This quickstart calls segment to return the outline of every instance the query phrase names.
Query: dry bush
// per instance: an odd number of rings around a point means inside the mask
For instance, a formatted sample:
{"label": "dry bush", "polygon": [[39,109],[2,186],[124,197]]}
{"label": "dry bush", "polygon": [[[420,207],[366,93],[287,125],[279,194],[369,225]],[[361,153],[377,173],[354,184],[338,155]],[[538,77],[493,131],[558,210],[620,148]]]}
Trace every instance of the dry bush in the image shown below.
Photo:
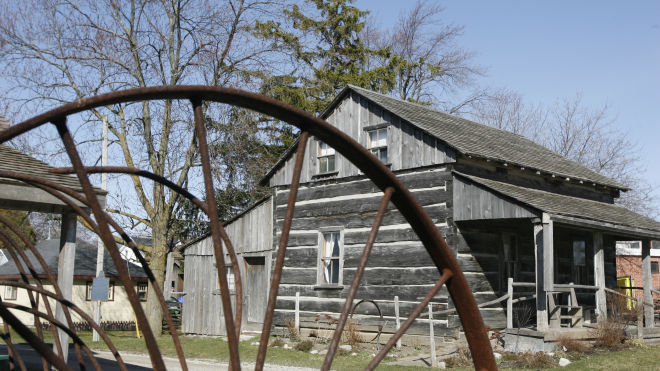
{"label": "dry bush", "polygon": [[638,308],[628,309],[627,304],[627,299],[619,295],[607,292],[607,299],[608,315],[606,319],[599,320],[596,328],[591,331],[591,336],[593,336],[595,346],[610,347],[618,346],[627,338],[626,334],[626,330],[630,324],[636,320],[639,313],[644,308]]}
{"label": "dry bush", "polygon": [[311,351],[313,347],[314,343],[310,340],[303,340],[294,346],[294,349],[298,351],[307,352]]}
{"label": "dry bush", "polygon": [[351,355],[351,351],[346,350],[341,348],[337,348],[335,355],[338,357],[342,357],[349,356]]}
{"label": "dry bush", "polygon": [[540,369],[553,368],[556,366],[555,361],[552,357],[548,355],[543,352],[539,352],[535,353],[527,351],[518,356],[514,366],[514,368],[533,369]]}
{"label": "dry bush", "polygon": [[576,352],[581,353],[585,352],[588,348],[587,343],[581,340],[575,338],[569,333],[562,333],[557,336],[556,340],[556,344],[558,348],[566,352]]}
{"label": "dry bush", "polygon": [[284,322],[291,341],[298,341],[300,340],[299,331],[295,324],[295,319],[290,317],[284,320]]}
{"label": "dry bush", "polygon": [[444,360],[447,368],[455,368],[474,367],[472,359],[471,353],[468,346],[464,342],[458,343],[457,341],[456,348],[457,346],[456,355],[445,359]]}
{"label": "dry bush", "polygon": [[625,344],[631,347],[632,347],[643,349],[647,349],[649,346],[645,343],[643,339],[629,339],[625,341]]}
{"label": "dry bush", "polygon": [[277,338],[272,341],[271,340],[270,346],[272,347],[279,346],[277,347],[282,347],[286,344],[285,343],[281,338]]}
{"label": "dry bush", "polygon": [[343,342],[354,347],[358,346],[363,340],[361,333],[358,330],[358,323],[352,319],[349,318],[346,323],[343,334]]}

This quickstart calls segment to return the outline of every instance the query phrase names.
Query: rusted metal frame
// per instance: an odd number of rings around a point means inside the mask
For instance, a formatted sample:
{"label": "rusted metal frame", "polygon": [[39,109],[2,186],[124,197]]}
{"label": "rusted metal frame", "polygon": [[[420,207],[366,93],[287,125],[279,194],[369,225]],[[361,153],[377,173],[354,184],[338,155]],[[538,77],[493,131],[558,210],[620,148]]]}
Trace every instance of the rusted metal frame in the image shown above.
{"label": "rusted metal frame", "polygon": [[6,322],[24,339],[43,357],[56,368],[61,371],[75,371],[65,363],[64,360],[54,353],[52,349],[43,342],[26,326],[7,309],[2,301],[0,301],[0,317]]}
{"label": "rusted metal frame", "polygon": [[8,351],[8,355],[11,359],[10,366],[10,371],[14,371],[16,369],[15,365],[17,362],[19,366],[22,371],[27,371],[26,367],[23,361],[13,343],[11,339],[11,335],[9,326],[5,320],[3,322],[4,333],[0,331],[0,338],[4,341],[7,346]]}
{"label": "rusted metal frame", "polygon": [[366,366],[365,371],[370,371],[376,368],[396,343],[399,338],[404,334],[418,316],[422,313],[429,303],[447,281],[453,278],[453,273],[445,268],[440,278],[418,306],[413,311],[406,320],[380,351],[372,361]]}
{"label": "rusted metal frame", "polygon": [[0,132],[0,144],[41,125],[67,115],[106,105],[148,99],[187,99],[191,97],[222,103],[230,104],[257,111],[294,125],[327,143],[356,166],[383,191],[388,187],[393,186],[397,192],[392,199],[392,203],[399,209],[420,239],[439,271],[449,269],[454,272],[454,277],[447,287],[462,321],[468,342],[478,370],[496,370],[497,368],[484,324],[469,286],[456,260],[441,234],[421,205],[400,180],[361,145],[344,133],[324,121],[301,110],[279,101],[252,93],[230,88],[199,86],[160,86],[134,89],[101,95],[70,103],[30,119]]}
{"label": "rusted metal frame", "polygon": [[[21,277],[24,282],[29,285],[29,279],[21,262],[22,259],[26,264],[37,284],[37,285],[41,285],[40,279],[28,259],[12,237],[4,229],[0,228],[0,241],[6,246],[6,250],[10,253],[12,259],[15,263]],[[36,314],[34,317],[34,322],[37,332],[37,337],[43,341],[43,332],[39,318]],[[58,332],[57,329],[53,329],[54,340],[59,354],[63,354]],[[33,308],[39,308],[34,298],[32,291],[28,291],[28,295],[30,304]],[[42,365],[44,371],[48,371],[48,365],[42,358]],[[48,302],[46,302],[46,308],[50,315],[52,315],[52,311]],[[5,219],[3,223],[11,228],[14,225]],[[21,259],[17,256],[16,252],[20,253]],[[79,356],[79,361],[82,359]]]}
{"label": "rusted metal frame", "polygon": [[97,198],[94,190],[84,169],[84,166],[80,158],[71,135],[66,124],[66,118],[61,118],[52,122],[56,127],[64,145],[69,158],[72,164],[75,169],[80,183],[94,215],[99,216],[97,219],[100,234],[99,235],[112,258],[114,262],[119,275],[120,280],[126,289],[128,298],[132,305],[138,322],[142,328],[145,342],[150,354],[153,368],[159,371],[166,371],[166,368],[154,336],[131,280],[128,270],[124,265],[118,248],[104,216],[104,212]]}
{"label": "rusted metal frame", "polygon": [[74,330],[69,328],[65,325],[52,316],[50,316],[36,309],[30,308],[17,304],[4,302],[3,305],[8,308],[17,310],[32,314],[40,317],[48,321],[54,325],[68,334],[74,342],[78,344],[83,350],[94,367],[98,371],[102,371],[102,369],[96,358],[89,348],[86,345],[79,337]]}
{"label": "rusted metal frame", "polygon": [[[191,101],[194,113],[195,127],[198,138],[198,144],[205,184],[206,198],[206,202],[208,206],[208,215],[210,220],[211,232],[220,288],[229,348],[230,356],[230,365],[233,371],[238,371],[241,369],[240,360],[240,356],[238,348],[238,337],[236,333],[236,326],[232,314],[231,301],[227,279],[221,235],[220,230],[222,227],[219,219],[215,197],[207,140],[207,134],[202,109],[202,100],[193,98]],[[236,300],[237,309],[239,300]]]}
{"label": "rusted metal frame", "polygon": [[268,340],[273,320],[275,306],[279,288],[289,234],[292,222],[295,204],[297,195],[307,142],[309,137],[309,132],[305,131],[300,134],[296,156],[296,160],[287,204],[277,253],[276,262],[271,282],[266,312],[260,340],[259,349],[255,369],[255,371],[262,371],[267,351]]}
{"label": "rusted metal frame", "polygon": [[[87,201],[83,196],[69,188],[45,179],[39,178],[18,173],[0,171],[0,177],[10,178],[24,181],[28,184],[44,190],[59,199],[70,207],[86,221],[91,226],[95,233],[99,233],[98,226],[85,211],[62,194],[66,194],[84,204],[88,205]],[[105,212],[106,221],[119,233],[136,255],[151,282],[165,316],[170,330],[174,329],[171,333],[180,362],[182,367],[182,371],[187,371],[187,366],[176,328],[159,286],[148,264],[139,251],[137,247],[128,234]],[[49,272],[46,265],[46,270]],[[57,292],[61,295],[61,292]]]}
{"label": "rusted metal frame", "polygon": [[[92,167],[84,167],[88,174],[107,173],[119,173],[144,177],[163,184],[175,191],[192,202],[208,215],[208,208],[205,203],[180,186],[164,177],[155,174],[148,171],[127,167],[121,167],[117,166],[109,167],[96,166]],[[240,272],[240,268],[236,254],[230,239],[226,233],[225,229],[221,226],[220,230],[221,236],[231,260],[233,269],[237,272]],[[237,336],[240,336],[240,329],[242,317],[242,299],[237,305],[237,312],[235,318]],[[241,274],[235,276],[235,285],[236,297],[241,298],[243,297],[242,283]],[[75,171],[72,167],[53,169],[49,172],[57,174],[73,174]]]}
{"label": "rusted metal frame", "polygon": [[332,339],[322,366],[321,370],[326,371],[330,369],[333,360],[338,346],[350,311],[366,266],[384,216],[391,197],[394,192],[394,188],[390,187],[385,190],[376,216],[370,233],[367,240],[352,283],[350,287]]}
{"label": "rusted metal frame", "polygon": [[[116,222],[106,213],[105,215],[106,219],[110,224],[122,237],[129,245],[139,259],[153,286],[155,293],[159,299],[163,308],[168,326],[175,331],[172,334],[175,346],[183,371],[187,371],[187,366],[176,328],[161,291],[155,282],[155,278],[146,261],[142,256],[134,242],[130,238]],[[33,180],[25,182],[31,185],[39,188],[53,195],[68,205],[90,225],[96,234],[100,233],[98,226],[84,210],[60,193],[52,188],[55,187],[76,199],[82,203],[86,204],[86,200],[78,193],[68,188],[44,179],[33,177]],[[58,295],[63,298],[61,292],[57,287]],[[51,187],[40,184],[42,182],[49,184]],[[69,327],[73,328],[72,321]],[[91,319],[85,319],[89,322]],[[3,172],[0,172],[1,177]]]}
{"label": "rusted metal frame", "polygon": [[92,328],[97,331],[106,344],[113,355],[114,355],[120,369],[124,371],[127,371],[126,366],[119,352],[101,326],[93,320],[90,316],[77,306],[60,295],[51,292],[43,288],[39,288],[15,281],[0,280],[0,285],[16,287],[34,291],[43,295],[45,301],[47,296],[56,300],[61,304],[71,309],[82,318],[91,325]]}

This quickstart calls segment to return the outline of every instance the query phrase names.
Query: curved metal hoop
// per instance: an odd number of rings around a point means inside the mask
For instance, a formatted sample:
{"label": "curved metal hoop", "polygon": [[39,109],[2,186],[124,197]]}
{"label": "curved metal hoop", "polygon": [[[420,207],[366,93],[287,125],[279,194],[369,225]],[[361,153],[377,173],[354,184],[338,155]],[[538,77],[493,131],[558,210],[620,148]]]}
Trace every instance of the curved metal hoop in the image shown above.
{"label": "curved metal hoop", "polygon": [[[207,204],[193,200],[209,217],[222,296],[230,353],[230,365],[233,370],[241,369],[238,349],[239,317],[234,318],[229,300],[228,287],[223,258],[223,242],[233,262],[235,256],[231,244],[218,218],[211,175],[202,106],[203,101],[231,104],[265,114],[298,127],[301,131],[295,168],[276,261],[256,366],[256,371],[263,368],[272,320],[300,176],[305,145],[310,135],[324,141],[350,161],[384,192],[384,196],[343,310],[335,333],[341,333],[388,203],[392,202],[417,234],[442,276],[409,318],[376,358],[366,367],[367,371],[375,368],[396,341],[443,285],[447,286],[461,320],[477,370],[496,370],[497,368],[485,327],[471,290],[455,258],[435,224],[409,190],[391,171],[360,144],[328,123],[301,110],[274,99],[236,89],[201,86],[164,86],[126,90],[102,95],[67,104],[30,119],[0,132],[0,144],[47,123],[53,123],[58,130],[73,166],[69,169],[59,169],[59,173],[76,173],[84,191],[84,197],[62,186],[27,176],[20,180],[40,187],[56,196],[66,194],[89,206],[95,216],[96,224],[81,208],[79,213],[95,228],[111,255],[136,314],[138,323],[144,330],[145,340],[155,369],[165,371],[165,365],[125,267],[121,263],[121,258],[110,227],[120,234],[134,250],[138,249],[128,236],[101,208],[88,177],[89,172],[115,172],[146,176],[169,187],[192,200],[193,196],[154,174],[140,170],[121,168],[87,168],[83,165],[66,124],[68,116],[91,109],[115,104],[149,100],[184,99],[191,101],[193,108],[205,183]],[[51,350],[0,303],[0,316],[17,330],[48,362],[66,367]],[[329,370],[339,339],[334,337],[322,369]],[[187,370],[175,329],[172,333],[183,369]],[[37,312],[32,308],[35,317],[50,318],[49,314]],[[162,293],[157,285],[153,286],[162,303]],[[141,262],[151,279],[153,275],[145,262]]]}

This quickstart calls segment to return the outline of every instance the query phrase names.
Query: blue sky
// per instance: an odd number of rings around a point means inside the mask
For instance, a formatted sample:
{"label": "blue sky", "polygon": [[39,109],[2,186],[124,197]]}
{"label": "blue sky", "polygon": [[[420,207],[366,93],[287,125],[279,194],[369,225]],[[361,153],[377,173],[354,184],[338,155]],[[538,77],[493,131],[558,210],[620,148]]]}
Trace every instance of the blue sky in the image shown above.
{"label": "blue sky", "polygon": [[[551,104],[558,98],[573,96],[578,92],[583,92],[583,102],[593,108],[609,103],[613,114],[618,115],[616,124],[643,145],[648,179],[660,185],[660,120],[658,113],[660,106],[660,1],[497,1],[467,1],[441,1],[446,10],[441,14],[443,21],[465,26],[464,35],[458,39],[461,45],[481,53],[475,61],[489,68],[488,76],[480,79],[480,84],[498,87],[506,86],[514,91],[524,94],[528,101]],[[359,0],[355,4],[361,9],[371,11],[379,16],[383,27],[396,21],[401,10],[413,6],[413,1]]]}

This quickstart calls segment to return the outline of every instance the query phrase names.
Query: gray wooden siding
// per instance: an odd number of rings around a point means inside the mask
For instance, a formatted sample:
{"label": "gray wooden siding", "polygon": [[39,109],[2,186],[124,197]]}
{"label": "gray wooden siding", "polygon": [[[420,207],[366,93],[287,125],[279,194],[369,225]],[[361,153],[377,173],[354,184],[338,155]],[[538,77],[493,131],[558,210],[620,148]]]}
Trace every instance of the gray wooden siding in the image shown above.
{"label": "gray wooden siding", "polygon": [[496,193],[480,185],[472,183],[459,177],[455,177],[453,182],[454,186],[453,198],[454,204],[454,221],[461,221],[466,220],[489,219],[530,218],[540,216],[540,212],[528,206],[516,202],[510,198]]}
{"label": "gray wooden siding", "polygon": [[[187,248],[184,253],[186,265],[185,270],[186,274],[185,293],[182,314],[182,332],[191,334],[226,335],[221,300],[221,295],[217,295],[217,271],[215,263],[214,250],[211,238],[209,237]],[[238,256],[240,273],[244,286],[248,279],[246,271],[249,266],[244,257],[269,256],[272,245],[273,227],[272,221],[273,209],[273,200],[269,199],[233,222],[225,227],[227,233]],[[258,295],[260,291],[268,291],[268,283],[258,282],[256,287],[251,290],[252,295]],[[245,305],[243,314],[244,326],[247,320],[249,307]],[[266,257],[266,273],[270,270],[269,261]],[[231,264],[227,254],[224,261],[227,266]],[[244,293],[247,294],[249,288],[243,287]]]}
{"label": "gray wooden siding", "polygon": [[[394,171],[446,163],[452,163],[456,161],[456,152],[444,143],[414,127],[410,124],[356,93],[352,91],[335,109],[326,119],[328,123],[336,127],[366,147],[367,141],[365,127],[384,124],[388,124],[388,160],[391,164],[390,168]],[[316,138],[310,138],[306,149],[300,183],[307,183],[314,181],[314,175],[318,174],[317,163],[317,142]],[[270,186],[278,186],[290,184],[296,157],[295,153],[270,180]],[[361,174],[360,170],[341,155],[337,153],[336,162],[337,178],[355,176]]]}
{"label": "gray wooden siding", "polygon": [[[337,317],[341,311],[348,288],[351,283],[382,197],[382,192],[368,179],[359,180],[302,184],[298,192],[275,314],[275,326],[283,326],[286,319],[293,316],[296,292],[300,293],[300,318],[310,318],[322,313]],[[399,295],[401,316],[407,316],[430,290],[439,277],[438,271],[423,245],[399,212],[390,204],[384,218],[360,286],[357,293],[356,302],[361,299],[380,300],[379,304],[388,323],[382,331],[393,332],[394,307],[392,301],[395,295]],[[448,186],[451,182],[452,174],[444,168],[432,168],[412,173],[400,174],[400,178],[419,200],[444,236],[452,233],[446,220],[451,217],[451,194]],[[344,262],[342,290],[324,290],[317,287],[319,228],[344,227]],[[290,192],[286,189],[276,188],[274,199],[275,237],[272,244],[277,245],[281,234],[287,198]],[[359,322],[362,330],[368,331],[377,329],[375,306],[361,305],[355,312],[361,316]],[[428,334],[428,322],[418,320],[406,334]],[[444,287],[433,300],[438,309],[448,306],[448,293]],[[440,318],[436,326],[437,334],[452,334],[454,329],[448,330],[445,318]],[[301,319],[301,326],[306,327],[306,322]],[[310,322],[308,328],[318,326]],[[272,259],[277,255],[273,250]]]}

